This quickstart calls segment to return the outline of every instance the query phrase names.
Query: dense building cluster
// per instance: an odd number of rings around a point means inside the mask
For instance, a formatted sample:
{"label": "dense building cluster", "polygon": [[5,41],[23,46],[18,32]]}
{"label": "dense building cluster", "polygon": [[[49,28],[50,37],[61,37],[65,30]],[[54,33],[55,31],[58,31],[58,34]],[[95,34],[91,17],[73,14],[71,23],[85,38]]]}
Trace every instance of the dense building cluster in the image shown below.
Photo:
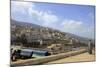
{"label": "dense building cluster", "polygon": [[37,44],[34,42],[37,42],[41,44],[52,43],[56,43],[57,40],[57,42],[60,41],[61,42],[62,41],[66,41],[67,43],[68,37],[66,37],[66,33],[58,31],[59,30],[55,30],[47,27],[43,27],[39,26],[35,27],[35,23],[34,25],[25,24],[27,25],[22,24],[18,24],[14,23],[17,21],[12,20],[14,21],[10,24],[12,24],[11,27],[11,38],[12,44],[21,43],[19,42],[26,43],[33,43]]}

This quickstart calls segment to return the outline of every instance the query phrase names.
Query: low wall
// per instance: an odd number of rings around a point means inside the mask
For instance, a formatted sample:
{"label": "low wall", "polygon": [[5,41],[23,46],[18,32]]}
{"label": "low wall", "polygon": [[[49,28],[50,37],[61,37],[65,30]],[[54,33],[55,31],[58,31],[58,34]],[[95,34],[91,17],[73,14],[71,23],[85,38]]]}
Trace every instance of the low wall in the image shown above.
{"label": "low wall", "polygon": [[82,49],[78,51],[73,51],[65,53],[62,53],[58,54],[45,57],[40,58],[36,58],[24,60],[16,61],[17,62],[13,62],[10,64],[16,66],[25,65],[35,65],[45,63],[51,61],[52,61],[63,58],[72,56],[77,55],[83,53],[87,51],[86,49]]}

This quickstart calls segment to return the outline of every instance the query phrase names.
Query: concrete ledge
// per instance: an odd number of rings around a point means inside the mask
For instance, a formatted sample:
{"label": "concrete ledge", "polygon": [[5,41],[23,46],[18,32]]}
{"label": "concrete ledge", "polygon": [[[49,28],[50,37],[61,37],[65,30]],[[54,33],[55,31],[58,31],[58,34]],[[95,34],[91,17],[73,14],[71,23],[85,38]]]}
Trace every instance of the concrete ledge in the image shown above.
{"label": "concrete ledge", "polygon": [[17,62],[13,62],[10,64],[16,66],[29,65],[35,65],[44,63],[48,62],[59,59],[72,56],[77,55],[83,53],[87,51],[86,49],[82,49],[78,51],[73,51],[65,53],[58,54],[45,57],[40,58],[36,58],[24,60],[16,61]]}

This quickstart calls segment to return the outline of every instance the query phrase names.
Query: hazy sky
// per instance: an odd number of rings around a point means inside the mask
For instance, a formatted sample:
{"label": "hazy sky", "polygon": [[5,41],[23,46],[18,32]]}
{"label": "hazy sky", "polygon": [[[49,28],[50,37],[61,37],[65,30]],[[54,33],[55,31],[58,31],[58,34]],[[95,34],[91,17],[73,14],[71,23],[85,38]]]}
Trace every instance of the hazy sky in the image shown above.
{"label": "hazy sky", "polygon": [[92,38],[94,39],[95,27],[95,21],[94,23],[95,17],[94,19],[95,7],[93,6],[80,5],[64,4],[57,4],[45,3],[27,2],[15,1],[11,1],[11,18],[15,20],[27,22],[36,24],[41,25],[46,27],[50,27],[56,29],[66,32],[72,33],[77,35],[85,37]]}

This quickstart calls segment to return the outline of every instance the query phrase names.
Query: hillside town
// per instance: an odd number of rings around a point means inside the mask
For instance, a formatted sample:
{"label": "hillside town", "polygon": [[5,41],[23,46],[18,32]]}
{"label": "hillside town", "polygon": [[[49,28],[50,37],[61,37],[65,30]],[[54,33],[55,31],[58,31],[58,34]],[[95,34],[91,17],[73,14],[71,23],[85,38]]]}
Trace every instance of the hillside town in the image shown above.
{"label": "hillside town", "polygon": [[33,44],[34,46],[34,42],[35,43],[39,44],[38,43],[43,46],[42,44],[46,44],[44,45],[49,44],[47,45],[55,43],[59,43],[59,42],[63,44],[63,43],[66,44],[74,42],[78,43],[81,41],[75,38],[73,38],[68,35],[67,34],[67,33],[59,31],[60,30],[55,30],[51,28],[39,26],[35,27],[35,24],[34,26],[26,24],[24,27],[24,24],[20,24],[18,25],[13,23],[16,23],[16,21],[12,20],[12,21],[11,25],[12,23],[11,28],[11,42],[13,46],[13,44],[17,44],[20,43],[18,44],[24,43],[29,45],[26,46],[32,46],[28,44]]}

